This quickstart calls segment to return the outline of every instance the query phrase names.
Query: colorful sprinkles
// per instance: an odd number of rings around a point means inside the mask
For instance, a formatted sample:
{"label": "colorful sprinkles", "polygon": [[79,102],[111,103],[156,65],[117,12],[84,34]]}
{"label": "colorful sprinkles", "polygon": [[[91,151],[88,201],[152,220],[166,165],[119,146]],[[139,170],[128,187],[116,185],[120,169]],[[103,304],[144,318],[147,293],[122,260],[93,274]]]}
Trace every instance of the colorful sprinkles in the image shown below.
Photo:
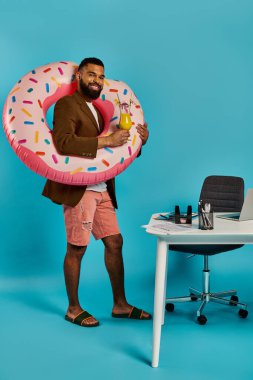
{"label": "colorful sprinkles", "polygon": [[19,88],[21,87],[18,87],[14,89],[10,92],[10,96],[11,95],[21,89]]}
{"label": "colorful sprinkles", "polygon": [[39,83],[38,82],[37,80],[33,78],[29,78],[29,80],[35,83]]}
{"label": "colorful sprinkles", "polygon": [[39,131],[35,131],[34,142],[37,144],[39,141]]}
{"label": "colorful sprinkles", "polygon": [[113,151],[113,150],[107,147],[105,147],[104,150],[105,150],[111,154],[115,153]]}
{"label": "colorful sprinkles", "polygon": [[55,164],[59,163],[58,162],[58,160],[55,154],[52,154],[52,157]]}
{"label": "colorful sprinkles", "polygon": [[103,159],[102,158],[102,162],[105,166],[109,167],[110,166],[109,162]]}
{"label": "colorful sprinkles", "polygon": [[24,108],[22,108],[21,111],[27,115],[27,116],[32,117],[32,114],[29,112]]}
{"label": "colorful sprinkles", "polygon": [[62,75],[64,74],[62,68],[60,67],[58,67],[58,70],[61,76]]}
{"label": "colorful sprinkles", "polygon": [[[18,82],[9,95],[8,105],[5,112],[9,117],[5,119],[7,124],[6,130],[9,136],[10,143],[13,140],[20,145],[25,145],[25,148],[30,150],[48,165],[50,170],[55,170],[57,164],[56,176],[64,174],[61,178],[81,173],[80,178],[97,178],[102,177],[103,172],[112,171],[115,167],[116,175],[127,167],[135,157],[134,153],[136,152],[140,145],[137,133],[131,131],[130,142],[124,146],[115,148],[110,147],[106,147],[98,151],[96,159],[88,159],[75,156],[73,157],[59,155],[55,148],[51,137],[46,139],[47,133],[53,133],[48,127],[44,116],[50,100],[62,85],[71,85],[70,90],[74,89],[70,81],[75,80],[75,74],[78,66],[68,62],[60,61],[31,71]],[[124,102],[132,104],[131,111],[132,124],[134,128],[137,124],[142,122],[143,118],[143,112],[137,100],[131,90],[122,82],[105,79],[103,92],[101,95],[101,100],[111,102],[114,108],[114,114],[110,117],[108,130],[106,130],[106,135],[110,135],[119,126],[120,112],[120,105]],[[83,165],[78,164],[78,160],[82,160]],[[119,172],[119,165],[123,165]],[[67,77],[69,82],[64,82]],[[37,166],[36,172],[40,173]]]}
{"label": "colorful sprinkles", "polygon": [[58,87],[61,87],[61,83],[57,81],[55,77],[51,77],[51,80],[56,83]]}
{"label": "colorful sprinkles", "polygon": [[82,169],[84,168],[80,167],[76,169],[75,170],[70,172],[71,175],[73,175],[82,171],[84,170]]}

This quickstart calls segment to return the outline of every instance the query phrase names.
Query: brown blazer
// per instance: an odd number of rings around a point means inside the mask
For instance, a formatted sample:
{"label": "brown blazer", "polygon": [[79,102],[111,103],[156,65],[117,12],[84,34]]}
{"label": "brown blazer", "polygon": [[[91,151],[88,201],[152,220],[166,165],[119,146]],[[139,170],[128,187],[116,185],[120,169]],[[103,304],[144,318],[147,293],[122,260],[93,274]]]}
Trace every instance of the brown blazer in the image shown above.
{"label": "brown blazer", "polygon": [[[60,154],[67,155],[81,156],[89,158],[95,158],[97,153],[98,139],[99,132],[96,120],[81,94],[77,91],[72,95],[63,97],[56,103],[54,111],[54,117],[52,135],[57,150]],[[65,204],[73,207],[78,204],[86,189],[87,185],[79,186],[62,184],[49,180],[47,180],[42,194],[58,204]],[[115,181],[112,179],[107,182],[107,188],[112,200],[114,207],[117,208],[117,204],[115,192]],[[101,115],[97,110],[100,129],[103,130],[103,120]]]}

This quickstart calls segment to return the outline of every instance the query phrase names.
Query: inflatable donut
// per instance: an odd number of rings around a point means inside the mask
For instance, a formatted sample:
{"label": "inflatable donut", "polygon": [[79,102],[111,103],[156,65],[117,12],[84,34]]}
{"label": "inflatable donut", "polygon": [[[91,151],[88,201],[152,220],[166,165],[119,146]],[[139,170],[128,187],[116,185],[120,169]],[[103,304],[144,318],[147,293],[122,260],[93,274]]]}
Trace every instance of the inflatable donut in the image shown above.
{"label": "inflatable donut", "polygon": [[75,73],[78,66],[72,62],[55,62],[35,69],[20,79],[10,92],[5,103],[3,115],[4,130],[11,146],[19,158],[32,170],[42,176],[57,182],[74,185],[93,184],[107,180],[116,176],[129,166],[136,157],[141,147],[141,140],[136,129],[137,123],[144,124],[143,113],[139,102],[131,89],[124,82],[105,79],[104,88],[99,98],[93,102],[102,114],[104,121],[104,128],[100,136],[104,136],[113,133],[118,127],[120,115],[120,104],[131,104],[131,114],[132,126],[128,143],[122,146],[113,148],[106,147],[98,150],[96,158],[90,159],[77,156],[65,156],[58,153],[53,143],[51,131],[46,120],[46,113],[49,107],[62,97],[73,93],[76,89]]}

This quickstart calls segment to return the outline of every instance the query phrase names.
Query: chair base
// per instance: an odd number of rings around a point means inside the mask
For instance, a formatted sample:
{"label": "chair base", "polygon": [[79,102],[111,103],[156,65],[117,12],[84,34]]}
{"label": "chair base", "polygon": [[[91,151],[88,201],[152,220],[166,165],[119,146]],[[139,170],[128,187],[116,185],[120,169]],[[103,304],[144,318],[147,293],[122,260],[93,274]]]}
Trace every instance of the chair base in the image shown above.
{"label": "chair base", "polygon": [[[244,303],[239,302],[232,296],[236,296],[237,292],[236,290],[230,290],[219,292],[214,293],[208,292],[209,293],[202,292],[194,288],[189,288],[189,296],[178,297],[170,298],[166,298],[166,304],[171,303],[184,302],[188,302],[201,301],[200,306],[196,313],[196,317],[203,315],[203,311],[208,302],[213,302],[223,304],[229,306],[237,306],[239,309],[246,310],[248,306]],[[227,299],[223,297],[232,297],[232,298]]]}
{"label": "chair base", "polygon": [[[197,319],[200,324],[205,324],[207,320],[203,313],[204,308],[209,302],[213,302],[223,304],[229,306],[236,306],[240,309],[238,313],[241,318],[246,318],[248,314],[247,307],[245,303],[238,302],[237,291],[235,290],[228,290],[214,293],[210,292],[210,271],[208,265],[208,256],[204,256],[204,266],[202,280],[203,281],[202,292],[194,288],[189,288],[189,295],[187,296],[170,298],[166,298],[165,302],[167,311],[173,311],[174,307],[173,302],[186,302],[201,301],[200,306],[196,313]],[[229,299],[223,297],[230,297]]]}

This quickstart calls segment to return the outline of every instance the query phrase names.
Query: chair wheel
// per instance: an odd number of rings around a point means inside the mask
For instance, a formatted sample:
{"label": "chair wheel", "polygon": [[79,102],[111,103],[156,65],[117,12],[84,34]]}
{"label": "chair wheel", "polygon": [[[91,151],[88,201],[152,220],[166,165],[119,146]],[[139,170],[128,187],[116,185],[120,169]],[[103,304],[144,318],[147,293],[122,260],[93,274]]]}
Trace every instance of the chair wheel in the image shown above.
{"label": "chair wheel", "polygon": [[174,304],[172,303],[167,303],[165,307],[168,312],[173,312],[174,310]]}
{"label": "chair wheel", "polygon": [[243,309],[240,309],[238,312],[239,316],[244,319],[248,316],[248,311]]}
{"label": "chair wheel", "polygon": [[197,320],[200,325],[205,325],[207,321],[207,317],[206,319],[205,315],[201,315],[197,317]]}
{"label": "chair wheel", "polygon": [[191,300],[193,301],[197,301],[198,299],[198,298],[194,293],[190,293]]}
{"label": "chair wheel", "polygon": [[237,306],[237,304],[239,300],[238,296],[234,295],[232,295],[230,299],[229,305],[233,306]]}

